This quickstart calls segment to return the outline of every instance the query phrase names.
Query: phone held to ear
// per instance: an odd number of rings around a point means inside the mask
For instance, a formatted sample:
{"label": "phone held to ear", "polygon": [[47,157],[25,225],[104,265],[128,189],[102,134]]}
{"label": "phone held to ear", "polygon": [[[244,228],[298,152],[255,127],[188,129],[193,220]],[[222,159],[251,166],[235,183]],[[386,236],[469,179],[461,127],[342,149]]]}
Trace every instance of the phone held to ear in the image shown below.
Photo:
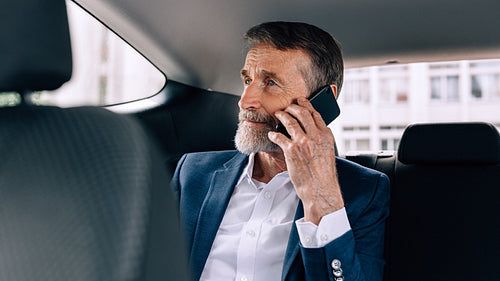
{"label": "phone held to ear", "polygon": [[[330,86],[325,86],[319,90],[316,94],[312,95],[312,96],[309,100],[316,111],[320,113],[324,121],[327,125],[333,121],[334,119],[338,117],[340,113],[340,109],[334,94]],[[276,131],[282,133],[286,136],[290,138],[290,135],[287,133],[286,128],[280,122],[276,127]]]}

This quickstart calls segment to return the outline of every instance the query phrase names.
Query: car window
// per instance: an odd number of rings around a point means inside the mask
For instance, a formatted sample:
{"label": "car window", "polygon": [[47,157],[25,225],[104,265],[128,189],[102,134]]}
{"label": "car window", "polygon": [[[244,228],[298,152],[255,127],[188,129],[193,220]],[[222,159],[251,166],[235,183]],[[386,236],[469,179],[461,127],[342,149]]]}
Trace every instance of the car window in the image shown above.
{"label": "car window", "polygon": [[407,124],[421,122],[444,122],[475,121],[490,122],[500,129],[500,115],[498,110],[500,106],[500,58],[491,60],[461,61],[386,65],[345,70],[345,82],[339,97],[339,102],[342,112],[338,120],[330,124],[335,136],[339,150],[342,154],[353,150],[362,151],[397,150],[401,136]]}
{"label": "car window", "polygon": [[[102,106],[128,102],[152,96],[159,92],[165,84],[166,78],[159,70],[134,49],[97,20],[71,1],[67,1],[68,15],[71,35],[73,59],[73,75],[71,80],[55,91],[35,92],[30,98],[32,103],[40,105],[53,105],[63,107],[90,105]],[[0,93],[0,106],[14,106],[21,102],[20,96],[16,93]]]}

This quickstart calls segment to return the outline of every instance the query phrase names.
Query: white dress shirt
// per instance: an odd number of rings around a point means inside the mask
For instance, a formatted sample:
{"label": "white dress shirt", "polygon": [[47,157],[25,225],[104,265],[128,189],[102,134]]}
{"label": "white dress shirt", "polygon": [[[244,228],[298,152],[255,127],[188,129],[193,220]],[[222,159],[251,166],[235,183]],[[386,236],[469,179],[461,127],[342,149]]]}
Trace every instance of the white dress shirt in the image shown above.
{"label": "white dress shirt", "polygon": [[[251,154],[248,163],[236,185],[217,233],[200,279],[204,281],[266,281],[281,280],[281,276],[286,248],[299,200],[294,188],[286,171],[277,175],[267,184],[252,179],[255,154]],[[301,243],[305,247],[322,247],[347,232],[351,228],[344,208],[322,218],[318,226],[310,222],[304,222],[302,218],[296,222]]]}

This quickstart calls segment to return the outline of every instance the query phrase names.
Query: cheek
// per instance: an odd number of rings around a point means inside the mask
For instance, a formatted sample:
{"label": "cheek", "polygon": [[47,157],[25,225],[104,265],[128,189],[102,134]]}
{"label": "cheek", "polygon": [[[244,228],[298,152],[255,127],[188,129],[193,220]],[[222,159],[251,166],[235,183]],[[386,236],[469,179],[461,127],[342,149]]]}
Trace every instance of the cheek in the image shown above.
{"label": "cheek", "polygon": [[272,115],[274,118],[274,113],[277,111],[285,109],[285,108],[291,104],[293,100],[287,95],[285,94],[280,94],[278,95],[268,96],[265,101],[264,100],[263,106],[268,114]]}

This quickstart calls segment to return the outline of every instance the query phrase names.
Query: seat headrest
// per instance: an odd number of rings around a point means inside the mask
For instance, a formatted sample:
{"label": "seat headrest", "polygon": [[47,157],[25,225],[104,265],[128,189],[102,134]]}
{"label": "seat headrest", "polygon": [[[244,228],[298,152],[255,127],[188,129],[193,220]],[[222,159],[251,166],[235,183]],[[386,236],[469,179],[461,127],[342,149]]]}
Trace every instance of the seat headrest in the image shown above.
{"label": "seat headrest", "polygon": [[398,154],[398,160],[405,164],[480,164],[487,165],[500,163],[500,136],[498,131],[493,125],[486,123],[444,123],[442,124],[416,124],[408,126],[403,134],[399,147]]}
{"label": "seat headrest", "polygon": [[14,91],[18,92],[56,89],[71,78],[72,68],[71,47],[65,0],[10,0],[0,2],[0,37],[2,41],[0,45],[0,92],[7,92]]}

